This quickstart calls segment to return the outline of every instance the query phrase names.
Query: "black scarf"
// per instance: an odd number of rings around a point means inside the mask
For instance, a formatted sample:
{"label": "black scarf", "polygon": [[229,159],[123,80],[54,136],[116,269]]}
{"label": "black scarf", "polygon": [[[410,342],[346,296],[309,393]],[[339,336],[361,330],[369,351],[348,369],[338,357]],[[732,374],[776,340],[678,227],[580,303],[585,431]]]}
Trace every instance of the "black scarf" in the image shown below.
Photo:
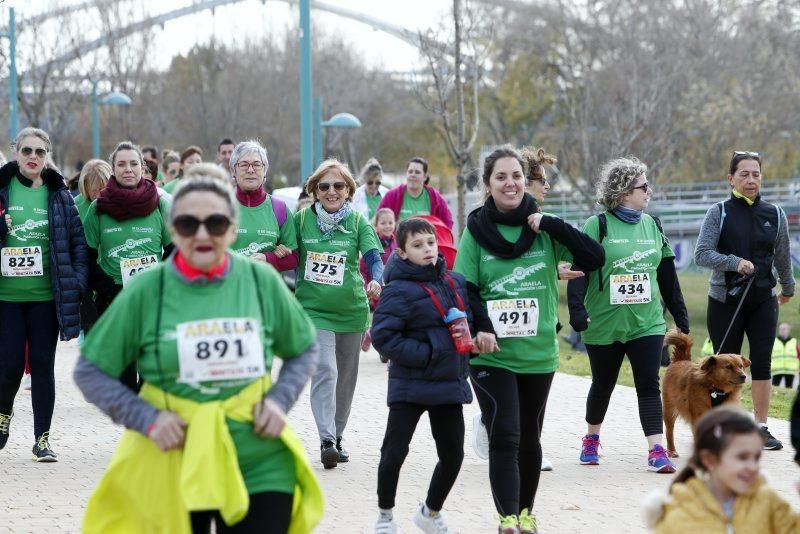
{"label": "black scarf", "polygon": [[[521,204],[515,209],[506,213],[502,213],[496,208],[494,200],[491,196],[487,199],[483,206],[470,213],[467,224],[470,232],[480,246],[496,256],[505,259],[517,258],[530,249],[533,244],[536,234],[528,224],[527,220],[530,215],[538,212],[538,207],[533,197],[525,193]],[[498,224],[510,226],[522,226],[522,232],[515,244],[506,240],[497,228]]]}

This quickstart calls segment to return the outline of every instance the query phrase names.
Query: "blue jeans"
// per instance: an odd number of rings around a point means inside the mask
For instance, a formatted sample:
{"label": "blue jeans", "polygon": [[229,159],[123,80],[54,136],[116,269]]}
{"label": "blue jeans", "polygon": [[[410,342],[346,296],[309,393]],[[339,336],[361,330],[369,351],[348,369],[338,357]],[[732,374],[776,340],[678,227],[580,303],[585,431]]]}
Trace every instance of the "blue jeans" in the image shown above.
{"label": "blue jeans", "polygon": [[31,370],[31,390],[35,438],[50,430],[55,398],[54,362],[59,331],[59,327],[54,300],[39,302],[18,302],[0,301],[0,382],[0,412],[7,415],[12,413],[14,400],[19,388],[25,367],[25,346],[28,342],[28,359]]}

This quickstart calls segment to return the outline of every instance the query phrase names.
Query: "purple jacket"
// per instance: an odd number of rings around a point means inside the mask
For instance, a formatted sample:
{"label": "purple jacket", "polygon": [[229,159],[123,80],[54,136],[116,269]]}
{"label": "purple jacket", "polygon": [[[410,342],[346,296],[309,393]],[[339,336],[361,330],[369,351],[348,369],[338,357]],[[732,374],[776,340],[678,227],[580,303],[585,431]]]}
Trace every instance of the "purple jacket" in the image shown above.
{"label": "purple jacket", "polygon": [[[438,191],[428,186],[424,186],[429,195],[431,207],[431,215],[439,218],[448,228],[452,229],[453,225],[452,215],[446,201]],[[404,196],[407,186],[404,184],[391,189],[383,196],[378,209],[383,208],[390,208],[394,213],[397,220],[399,216],[401,210]]]}

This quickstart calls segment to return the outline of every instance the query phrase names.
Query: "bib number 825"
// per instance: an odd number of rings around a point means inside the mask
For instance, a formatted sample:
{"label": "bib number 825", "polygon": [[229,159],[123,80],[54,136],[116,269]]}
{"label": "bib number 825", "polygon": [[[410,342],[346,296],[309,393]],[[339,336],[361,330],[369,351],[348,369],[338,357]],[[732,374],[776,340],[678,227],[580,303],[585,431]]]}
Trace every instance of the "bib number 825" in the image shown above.
{"label": "bib number 825", "polygon": [[35,263],[34,258],[29,256],[30,257],[12,257],[14,256],[8,258],[8,263],[9,267],[34,267]]}
{"label": "bib number 825", "polygon": [[[196,343],[196,357],[201,360],[209,359],[212,355],[218,358],[224,358],[228,352],[230,346],[227,340],[219,339],[212,344],[204,341]],[[244,352],[242,340],[236,338],[233,342],[236,357],[241,358],[244,356]]]}

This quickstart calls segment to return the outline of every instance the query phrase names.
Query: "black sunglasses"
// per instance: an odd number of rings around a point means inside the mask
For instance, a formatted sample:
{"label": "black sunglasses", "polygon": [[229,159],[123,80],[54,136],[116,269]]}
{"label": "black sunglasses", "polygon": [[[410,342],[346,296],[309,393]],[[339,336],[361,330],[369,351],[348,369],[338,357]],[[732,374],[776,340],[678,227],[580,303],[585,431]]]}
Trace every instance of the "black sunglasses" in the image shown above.
{"label": "black sunglasses", "polygon": [[760,156],[761,155],[757,152],[745,151],[734,151],[733,154],[734,157],[748,157],[759,158]]}
{"label": "black sunglasses", "polygon": [[340,191],[344,190],[348,185],[344,182],[336,182],[332,184],[328,183],[320,183],[316,186],[320,192],[326,192],[331,188],[331,184],[336,191]]}
{"label": "black sunglasses", "polygon": [[175,218],[172,223],[177,233],[184,237],[191,237],[196,234],[201,224],[204,225],[209,235],[217,237],[223,235],[229,228],[232,223],[231,219],[227,216],[222,214],[213,214],[203,220],[201,220],[191,215],[181,215]]}
{"label": "black sunglasses", "polygon": [[650,187],[649,183],[646,182],[638,186],[633,187],[632,190],[640,189],[644,192],[646,193],[650,188]]}
{"label": "black sunglasses", "polygon": [[34,149],[31,147],[24,147],[20,149],[22,155],[27,157],[31,155],[31,154],[35,152],[36,156],[40,158],[44,158],[47,154],[47,150],[43,148],[38,148]]}
{"label": "black sunglasses", "polygon": [[380,185],[383,183],[379,180],[377,181],[369,181],[368,180],[367,185],[373,186],[371,185]]}

